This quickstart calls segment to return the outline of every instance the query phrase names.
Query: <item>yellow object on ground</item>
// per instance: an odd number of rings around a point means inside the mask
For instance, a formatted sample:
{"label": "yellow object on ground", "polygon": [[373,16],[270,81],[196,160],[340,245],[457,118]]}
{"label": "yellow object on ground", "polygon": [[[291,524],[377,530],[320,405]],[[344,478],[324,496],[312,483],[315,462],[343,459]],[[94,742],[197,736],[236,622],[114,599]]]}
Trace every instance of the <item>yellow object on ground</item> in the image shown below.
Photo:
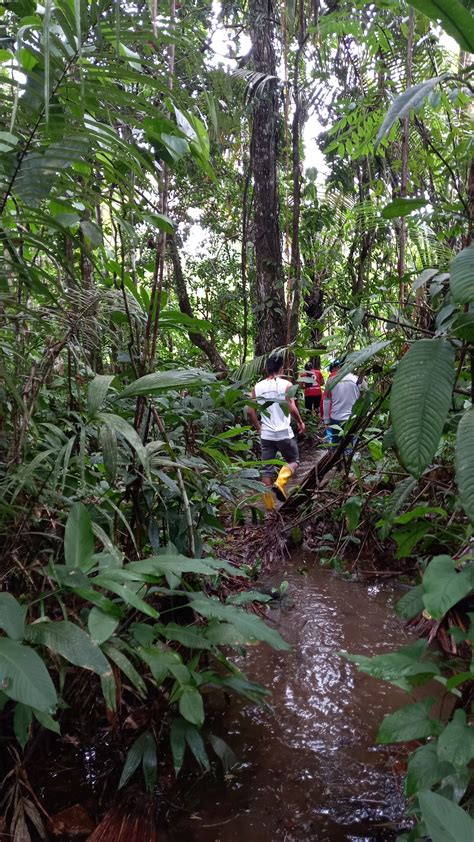
{"label": "yellow object on ground", "polygon": [[275,498],[272,492],[268,491],[263,493],[262,497],[265,508],[267,511],[271,511],[275,510],[276,506]]}
{"label": "yellow object on ground", "polygon": [[277,479],[273,485],[273,489],[278,499],[283,502],[288,498],[284,489],[284,488],[289,479],[294,473],[288,465],[284,465],[280,470]]}

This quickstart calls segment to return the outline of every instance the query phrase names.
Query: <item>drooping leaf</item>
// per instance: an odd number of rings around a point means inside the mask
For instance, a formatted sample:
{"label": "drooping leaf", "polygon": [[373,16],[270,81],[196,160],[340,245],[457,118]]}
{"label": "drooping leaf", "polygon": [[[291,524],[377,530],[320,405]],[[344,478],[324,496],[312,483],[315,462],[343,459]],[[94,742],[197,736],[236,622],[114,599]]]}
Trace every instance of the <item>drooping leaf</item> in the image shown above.
{"label": "drooping leaf", "polygon": [[450,800],[432,792],[420,792],[418,798],[422,816],[432,842],[471,842],[474,838],[474,820],[460,807]]}
{"label": "drooping leaf", "polygon": [[390,219],[404,217],[416,210],[420,209],[427,204],[428,200],[424,199],[411,198],[397,198],[391,202],[382,209],[381,214],[384,219]]}
{"label": "drooping leaf", "polygon": [[135,688],[141,697],[146,697],[146,684],[127,656],[119,649],[116,646],[106,643],[103,648],[104,653],[124,674]]}
{"label": "drooping leaf", "polygon": [[0,628],[4,630],[9,637],[19,640],[23,639],[25,623],[23,610],[20,605],[13,595],[7,592],[0,592]]}
{"label": "drooping leaf", "polygon": [[110,673],[111,669],[109,663],[96,643],[91,640],[88,634],[75,624],[69,621],[60,621],[56,622],[39,622],[28,626],[26,635],[28,640],[37,644],[45,646],[60,655],[73,664],[101,675]]}
{"label": "drooping leaf", "polygon": [[115,618],[105,613],[96,607],[93,607],[90,612],[88,618],[88,627],[90,636],[93,643],[100,645],[110,638],[116,629],[119,621]]}
{"label": "drooping leaf", "polygon": [[128,423],[125,419],[118,415],[111,413],[107,413],[101,412],[98,419],[107,425],[118,434],[124,438],[138,457],[143,466],[147,468],[147,455],[146,450],[138,434],[132,425]]}
{"label": "drooping leaf", "polygon": [[107,396],[108,391],[115,378],[115,375],[96,375],[92,381],[88,384],[87,399],[87,408],[90,415],[95,416],[98,411],[102,408]]}
{"label": "drooping leaf", "polygon": [[393,428],[398,449],[403,463],[409,472],[418,477],[430,463],[437,449],[451,402],[455,375],[454,363],[455,357],[454,350],[450,343],[442,339],[424,339],[416,342],[399,363],[394,379],[390,404]]}
{"label": "drooping leaf", "polygon": [[440,733],[443,727],[439,720],[433,719],[429,716],[429,711],[433,704],[433,699],[425,699],[425,700],[408,705],[393,713],[386,716],[381,725],[377,737],[377,743],[384,744],[409,741],[423,738]]}
{"label": "drooping leaf", "polygon": [[437,747],[437,753],[440,760],[450,762],[453,766],[461,768],[468,765],[474,757],[474,728],[467,724],[465,710],[459,709],[455,711],[453,718],[447,725],[438,740]]}
{"label": "drooping leaf", "polygon": [[196,687],[189,686],[185,686],[179,699],[179,710],[182,717],[193,724],[199,727],[203,725],[205,717],[202,697],[199,691]]}
{"label": "drooping leaf", "polygon": [[10,698],[41,711],[47,712],[56,705],[57,701],[56,691],[44,662],[34,650],[15,641],[5,638],[0,638],[0,684],[4,693]]}
{"label": "drooping leaf", "polygon": [[409,757],[407,768],[407,775],[405,783],[405,792],[407,797],[411,797],[420,790],[429,789],[444,778],[448,774],[453,771],[453,767],[448,763],[439,759],[437,752],[437,745],[434,741],[418,747]]}
{"label": "drooping leaf", "polygon": [[32,720],[32,708],[19,702],[15,705],[14,718],[14,730],[15,736],[22,749],[23,750],[30,736],[30,728]]}
{"label": "drooping leaf", "polygon": [[156,766],[156,743],[154,737],[149,731],[144,731],[134,742],[128,752],[119,783],[119,789],[126,785],[141,763],[148,768],[151,764],[152,756],[154,755]]}
{"label": "drooping leaf", "polygon": [[290,645],[285,642],[276,630],[269,627],[259,617],[248,613],[244,610],[232,605],[225,605],[214,599],[210,599],[200,595],[190,595],[192,608],[201,615],[210,619],[215,618],[232,624],[246,637],[247,641],[264,641],[275,649],[290,650]]}
{"label": "drooping leaf", "polygon": [[227,773],[238,763],[238,759],[228,744],[218,736],[209,733],[208,738],[210,743],[214,751],[221,761],[225,773]]}
{"label": "drooping leaf", "polygon": [[471,407],[463,416],[458,426],[456,442],[456,479],[461,503],[470,521],[474,524],[474,408]]}
{"label": "drooping leaf", "polygon": [[394,124],[398,119],[402,119],[409,114],[410,110],[419,108],[423,103],[426,98],[436,86],[440,82],[446,78],[446,75],[441,75],[417,84],[409,88],[395,99],[388,111],[379,130],[375,143],[375,150],[383,138],[390,130]]}
{"label": "drooping leaf", "polygon": [[451,262],[450,271],[450,287],[453,299],[456,302],[464,304],[474,302],[474,244],[460,251]]}
{"label": "drooping leaf", "polygon": [[84,570],[90,569],[91,563],[91,558],[94,552],[94,542],[90,515],[87,509],[83,504],[78,502],[73,504],[66,523],[64,542],[65,563],[67,568],[78,568]]}
{"label": "drooping leaf", "polygon": [[194,626],[185,626],[174,623],[170,623],[165,626],[155,626],[155,631],[167,640],[173,640],[178,642],[190,649],[212,649],[209,640],[204,637],[204,631]]}
{"label": "drooping leaf", "polygon": [[440,22],[442,27],[446,33],[456,40],[463,50],[472,53],[474,52],[474,19],[472,13],[458,0],[409,0],[409,4],[425,15],[433,22]]}
{"label": "drooping leaf", "polygon": [[433,558],[429,563],[423,576],[423,600],[425,606],[434,619],[441,619],[448,610],[460,600],[469,594],[474,585],[474,564],[470,563],[461,571],[457,572],[454,561],[450,556],[442,555]]}
{"label": "drooping leaf", "polygon": [[398,614],[406,619],[412,619],[424,610],[423,594],[423,586],[420,584],[410,588],[407,592],[396,604],[395,609]]}
{"label": "drooping leaf", "polygon": [[439,667],[431,661],[420,661],[421,656],[425,653],[427,646],[426,641],[420,640],[395,652],[369,657],[361,655],[344,655],[347,659],[355,663],[361,671],[378,678],[390,681],[398,680],[403,677],[430,674],[439,674]]}
{"label": "drooping leaf", "polygon": [[99,437],[100,445],[102,452],[106,476],[110,483],[114,483],[117,475],[117,459],[118,455],[117,438],[115,431],[111,429],[109,425],[103,424],[100,428]]}
{"label": "drooping leaf", "polygon": [[214,374],[205,370],[189,368],[190,369],[179,369],[167,371],[161,371],[146,375],[133,382],[122,391],[118,397],[123,398],[135,397],[143,395],[152,395],[161,391],[167,391],[171,389],[179,389],[196,385],[204,385],[215,382],[216,378]]}
{"label": "drooping leaf", "polygon": [[325,388],[328,393],[349,373],[356,371],[361,366],[370,359],[375,356],[390,344],[390,340],[373,343],[369,346],[361,350],[348,355],[343,365],[336,375],[327,380]]}

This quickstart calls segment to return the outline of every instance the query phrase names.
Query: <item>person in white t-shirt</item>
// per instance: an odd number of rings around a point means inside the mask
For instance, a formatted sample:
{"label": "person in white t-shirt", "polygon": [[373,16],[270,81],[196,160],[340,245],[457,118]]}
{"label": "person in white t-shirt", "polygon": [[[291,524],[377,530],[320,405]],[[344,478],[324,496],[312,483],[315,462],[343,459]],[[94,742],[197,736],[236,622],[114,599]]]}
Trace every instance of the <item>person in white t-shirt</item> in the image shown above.
{"label": "person in white t-shirt", "polygon": [[[267,377],[256,384],[250,396],[261,406],[259,416],[253,407],[248,407],[248,415],[251,422],[261,437],[262,460],[276,459],[279,453],[286,463],[280,470],[275,480],[275,466],[269,465],[265,467],[262,479],[264,484],[271,489],[280,501],[286,500],[285,485],[297,469],[299,462],[298,446],[291,425],[292,417],[297,424],[298,433],[304,433],[305,427],[294,399],[286,396],[291,383],[282,376],[284,361],[282,356],[272,356],[267,359],[266,367]],[[271,490],[263,495],[265,507],[270,510],[276,506]]]}
{"label": "person in white t-shirt", "polygon": [[[327,428],[339,427],[343,429],[346,423],[351,416],[353,407],[360,395],[362,390],[367,388],[366,382],[356,375],[348,372],[330,391],[326,390],[323,400],[323,414],[324,422]],[[330,375],[335,376],[341,368],[342,364],[339,360],[335,360],[329,367]],[[339,444],[342,435],[332,429],[332,445]]]}

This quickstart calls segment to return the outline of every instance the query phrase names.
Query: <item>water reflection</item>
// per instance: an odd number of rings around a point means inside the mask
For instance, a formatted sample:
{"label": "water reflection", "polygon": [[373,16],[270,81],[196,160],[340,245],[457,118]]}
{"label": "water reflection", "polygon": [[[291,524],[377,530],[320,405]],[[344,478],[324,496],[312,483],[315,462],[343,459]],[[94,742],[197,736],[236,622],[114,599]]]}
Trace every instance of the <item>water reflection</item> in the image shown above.
{"label": "water reflection", "polygon": [[[308,565],[304,576],[296,572],[305,560],[298,557],[285,575],[290,584],[286,601],[271,610],[270,621],[294,646],[292,654],[269,651],[263,647],[252,647],[238,662],[250,678],[272,688],[271,711],[254,708],[250,703],[236,701],[213,723],[213,731],[226,739],[243,762],[242,767],[224,781],[207,780],[201,791],[193,788],[191,813],[170,833],[173,842],[184,840],[199,842],[241,842],[243,836],[250,842],[302,842],[307,839],[322,842],[392,840],[396,835],[394,827],[404,810],[399,780],[392,774],[390,749],[373,745],[379,722],[384,714],[405,702],[402,692],[358,672],[338,654],[342,649],[371,655],[407,643],[405,633],[393,614],[391,592],[376,585],[368,587],[338,578],[329,572]],[[264,584],[279,584],[277,576]]]}

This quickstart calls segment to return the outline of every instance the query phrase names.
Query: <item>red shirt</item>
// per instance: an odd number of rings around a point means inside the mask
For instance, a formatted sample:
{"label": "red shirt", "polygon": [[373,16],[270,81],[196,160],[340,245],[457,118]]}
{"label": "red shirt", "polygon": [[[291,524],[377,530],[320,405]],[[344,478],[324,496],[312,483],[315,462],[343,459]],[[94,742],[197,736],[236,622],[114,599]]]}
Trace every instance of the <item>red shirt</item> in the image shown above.
{"label": "red shirt", "polygon": [[300,378],[312,378],[312,383],[303,381],[303,384],[305,397],[311,397],[321,395],[322,391],[321,387],[324,383],[324,378],[320,370],[316,369],[309,370],[311,371],[305,370],[300,376]]}

